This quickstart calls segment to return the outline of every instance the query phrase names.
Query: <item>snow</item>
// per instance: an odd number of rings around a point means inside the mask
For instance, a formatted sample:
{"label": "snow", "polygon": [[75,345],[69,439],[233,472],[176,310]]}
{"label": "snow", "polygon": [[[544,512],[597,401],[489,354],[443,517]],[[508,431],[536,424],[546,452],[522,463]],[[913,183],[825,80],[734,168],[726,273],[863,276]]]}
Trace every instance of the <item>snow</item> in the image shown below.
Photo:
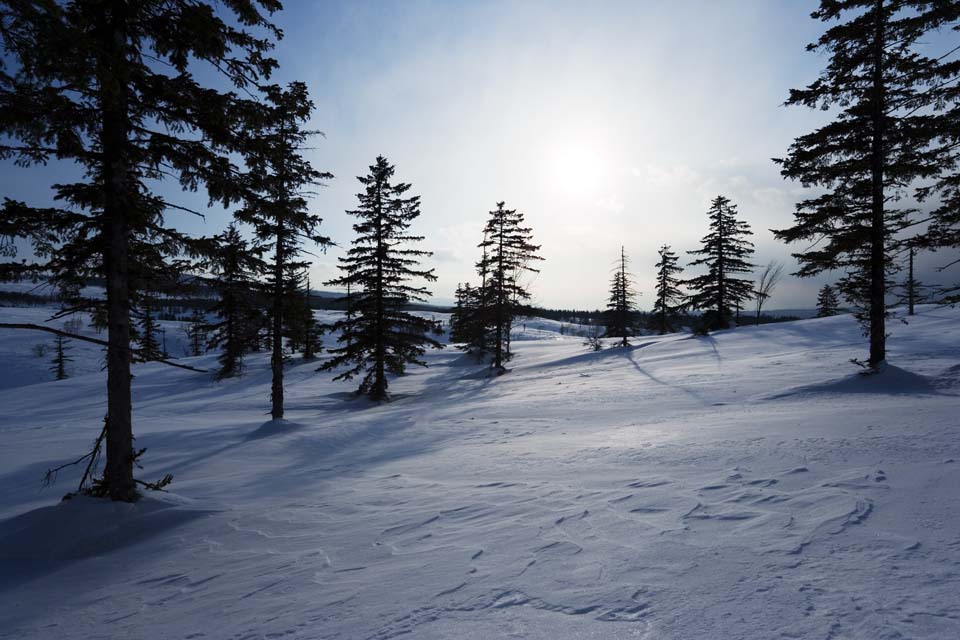
{"label": "snow", "polygon": [[[860,376],[848,360],[865,357],[865,342],[850,316],[742,328],[701,338],[682,334],[638,337],[631,348],[588,352],[580,337],[559,335],[559,324],[533,318],[517,329],[510,374],[492,378],[452,347],[428,354],[429,365],[391,383],[394,401],[380,406],[352,394],[353,386],[296,359],[287,370],[287,420],[269,423],[269,368],[266,355],[251,358],[244,378],[224,381],[155,363],[136,365],[133,385],[137,447],[147,447],[140,478],[175,477],[169,493],[153,493],[133,506],[80,498],[56,502],[78,482],[80,469],[64,470],[54,488],[41,488],[44,470],[85,453],[102,425],[104,397],[99,347],[74,351],[78,376],[51,382],[47,362],[29,355],[33,334],[0,330],[0,357],[16,364],[0,380],[0,638],[575,638],[947,638],[960,636],[960,441],[956,416],[960,403],[960,310],[923,307],[907,324],[891,321],[890,365],[878,375]],[[51,310],[3,308],[4,321],[41,322]],[[181,361],[213,369],[214,354]]]}

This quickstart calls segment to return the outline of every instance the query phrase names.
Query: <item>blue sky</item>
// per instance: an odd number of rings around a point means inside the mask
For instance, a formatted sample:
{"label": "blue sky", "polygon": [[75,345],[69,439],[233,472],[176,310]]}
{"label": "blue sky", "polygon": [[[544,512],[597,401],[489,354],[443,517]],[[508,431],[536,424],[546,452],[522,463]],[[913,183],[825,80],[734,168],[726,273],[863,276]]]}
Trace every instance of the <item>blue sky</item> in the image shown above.
{"label": "blue sky", "polygon": [[[780,106],[790,90],[816,79],[825,59],[803,49],[823,28],[808,16],[817,3],[804,0],[757,0],[646,2],[458,2],[350,2],[289,1],[277,21],[287,35],[275,52],[282,65],[275,81],[306,80],[317,108],[312,126],[325,132],[309,153],[316,167],[337,176],[311,203],[324,218],[324,232],[345,247],[353,236],[346,210],[354,206],[361,176],[379,153],[387,157],[422,200],[422,214],[412,230],[425,236],[439,280],[431,286],[437,300],[449,300],[457,283],[476,279],[472,267],[486,214],[499,199],[524,212],[546,259],[532,283],[536,303],[553,307],[597,307],[603,305],[611,265],[622,243],[632,258],[643,308],[650,308],[656,247],[667,242],[679,253],[695,248],[705,231],[708,200],[721,193],[731,198],[754,229],[758,264],[780,258],[793,267],[788,248],[774,241],[769,230],[791,224],[793,204],[803,196],[799,185],[783,182],[771,157],[783,155],[792,139],[824,121],[824,113]],[[786,278],[775,295],[771,307],[810,307],[821,281]],[[35,173],[6,167],[0,185],[8,195],[35,200],[47,192]],[[212,211],[205,221],[178,216],[174,222],[195,234],[217,233],[227,224],[228,214]],[[317,257],[311,277],[315,284],[335,276],[337,248]]]}

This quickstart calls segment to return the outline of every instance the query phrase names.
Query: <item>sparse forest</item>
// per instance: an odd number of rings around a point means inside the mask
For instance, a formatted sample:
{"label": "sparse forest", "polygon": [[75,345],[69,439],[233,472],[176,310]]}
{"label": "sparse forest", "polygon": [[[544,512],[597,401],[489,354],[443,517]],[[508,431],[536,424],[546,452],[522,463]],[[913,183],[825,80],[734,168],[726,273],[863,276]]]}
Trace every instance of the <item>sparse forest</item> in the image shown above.
{"label": "sparse forest", "polygon": [[108,638],[603,638],[960,638],[957,408],[960,381],[960,0],[800,0],[777,3],[550,3],[384,3],[373,0],[285,3],[279,0],[0,0],[0,562],[0,637],[21,640]]}

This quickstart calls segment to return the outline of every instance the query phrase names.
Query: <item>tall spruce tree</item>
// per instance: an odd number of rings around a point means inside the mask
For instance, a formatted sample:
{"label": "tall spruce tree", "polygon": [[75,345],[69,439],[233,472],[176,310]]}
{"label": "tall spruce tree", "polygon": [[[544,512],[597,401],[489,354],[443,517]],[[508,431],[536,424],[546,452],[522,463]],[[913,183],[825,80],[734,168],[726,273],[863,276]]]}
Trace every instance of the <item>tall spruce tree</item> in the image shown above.
{"label": "tall spruce tree", "polygon": [[704,332],[729,328],[733,309],[742,308],[744,302],[752,297],[753,281],[736,277],[737,274],[750,273],[755,266],[748,261],[754,252],[753,245],[746,237],[752,235],[749,224],[737,218],[736,205],[724,196],[718,196],[712,201],[708,214],[710,221],[710,231],[702,240],[702,248],[687,253],[704,257],[691,262],[690,266],[706,266],[708,272],[684,282],[692,292],[687,302],[690,307],[704,311],[701,328]]}
{"label": "tall spruce tree", "polygon": [[251,87],[276,65],[266,54],[279,33],[267,20],[266,14],[279,8],[277,0],[229,0],[215,4],[193,0],[140,1],[73,0],[62,2],[7,2],[0,13],[0,35],[5,53],[0,71],[0,132],[6,137],[0,154],[22,165],[43,164],[53,159],[76,163],[84,169],[82,180],[53,186],[60,206],[40,209],[7,199],[0,215],[0,235],[31,238],[37,262],[7,266],[5,273],[27,269],[49,274],[68,291],[96,276],[105,282],[106,298],[100,309],[108,330],[104,476],[94,482],[93,493],[124,501],[137,499],[131,404],[131,307],[139,294],[135,283],[154,279],[144,272],[169,269],[170,259],[189,247],[190,239],[165,223],[164,213],[179,208],[150,187],[153,181],[174,177],[188,191],[204,186],[212,199],[227,203],[236,197],[228,152],[238,151],[243,143],[233,127],[240,92],[221,92],[199,82],[209,68],[240,89]]}
{"label": "tall spruce tree", "polygon": [[318,233],[322,219],[308,210],[308,196],[311,188],[333,178],[332,174],[315,170],[303,155],[304,145],[315,132],[302,128],[314,109],[305,84],[293,81],[285,89],[275,85],[264,88],[266,98],[259,108],[249,110],[247,125],[252,143],[245,152],[247,170],[244,181],[246,202],[235,214],[236,219],[253,227],[257,240],[272,253],[268,271],[268,289],[270,294],[271,350],[271,415],[273,419],[284,418],[283,370],[284,358],[285,310],[302,299],[297,283],[308,263],[303,260],[303,241],[309,241],[325,248],[331,241]]}
{"label": "tall spruce tree", "polygon": [[520,280],[525,272],[539,273],[530,263],[543,258],[535,254],[541,246],[532,244],[532,229],[524,226],[524,215],[513,209],[506,209],[504,201],[497,202],[496,209],[489,212],[489,217],[484,230],[484,240],[480,246],[483,250],[483,258],[477,266],[483,280],[481,292],[480,312],[485,327],[489,327],[493,353],[492,366],[499,372],[505,372],[504,364],[513,356],[509,350],[507,334],[517,313],[531,296],[527,288]]}
{"label": "tall spruce tree", "polygon": [[839,301],[835,290],[830,284],[826,284],[818,291],[817,308],[817,317],[831,317],[840,314]]}
{"label": "tall spruce tree", "polygon": [[341,277],[325,283],[332,286],[349,286],[353,289],[348,308],[348,317],[334,323],[331,329],[341,332],[338,341],[343,345],[329,350],[333,357],[321,367],[328,370],[348,365],[335,379],[349,379],[363,373],[358,391],[377,401],[389,399],[387,374],[402,375],[408,364],[426,365],[421,359],[427,346],[439,348],[440,344],[428,335],[433,326],[429,320],[409,313],[406,308],[410,302],[426,300],[430,293],[425,287],[410,284],[415,280],[436,281],[433,269],[418,269],[420,258],[431,256],[431,252],[410,248],[411,243],[422,241],[422,236],[410,235],[408,229],[420,213],[420,197],[406,195],[412,185],[392,181],[396,169],[382,156],[378,156],[368,175],[358,178],[365,190],[358,195],[359,207],[347,212],[360,220],[352,226],[357,235],[345,257],[340,258]]}
{"label": "tall spruce tree", "polygon": [[217,319],[208,325],[209,333],[208,348],[219,348],[217,380],[233,377],[243,374],[243,357],[253,347],[264,320],[261,308],[261,283],[258,278],[267,269],[262,257],[264,246],[244,239],[236,224],[231,224],[224,232],[216,237],[216,247],[210,268],[214,278],[213,285],[217,295],[212,311]]}
{"label": "tall spruce tree", "polygon": [[683,269],[678,263],[678,256],[674,253],[669,245],[662,245],[658,251],[659,259],[655,266],[657,270],[656,283],[656,295],[652,315],[653,328],[661,335],[674,331],[672,319],[682,310],[684,295],[680,288],[681,281],[677,276],[682,273]]}
{"label": "tall spruce tree", "polygon": [[960,5],[955,2],[930,2],[926,0],[822,0],[812,18],[832,24],[808,50],[828,54],[828,64],[818,79],[804,89],[792,90],[786,104],[837,110],[836,118],[828,124],[793,141],[786,158],[777,160],[783,176],[824,191],[797,204],[794,227],[774,231],[776,237],[787,242],[814,242],[812,247],[795,255],[801,266],[796,275],[811,276],[837,268],[847,273],[837,284],[846,298],[856,306],[870,343],[866,366],[875,371],[886,360],[886,296],[890,287],[889,275],[898,267],[891,258],[898,245],[897,233],[909,225],[915,209],[895,205],[918,180],[929,181],[957,160],[953,151],[941,141],[957,124],[948,125],[936,112],[944,105],[944,94],[960,69],[956,64],[922,54],[918,45],[925,34],[960,19]]}
{"label": "tall spruce tree", "polygon": [[628,338],[635,334],[636,299],[637,295],[632,276],[627,269],[629,261],[622,246],[621,251],[610,286],[608,303],[605,315],[605,336],[620,338],[620,346],[625,347],[629,346]]}

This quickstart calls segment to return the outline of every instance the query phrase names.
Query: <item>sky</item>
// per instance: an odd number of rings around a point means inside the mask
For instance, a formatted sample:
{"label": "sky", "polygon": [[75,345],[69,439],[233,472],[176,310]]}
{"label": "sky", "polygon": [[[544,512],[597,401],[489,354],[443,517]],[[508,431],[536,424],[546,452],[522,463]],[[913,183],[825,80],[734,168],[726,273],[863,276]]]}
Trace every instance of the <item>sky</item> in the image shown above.
{"label": "sky", "polygon": [[[709,200],[721,194],[731,198],[755,232],[756,264],[780,259],[791,272],[797,264],[789,255],[803,246],[785,247],[768,230],[790,226],[794,204],[804,196],[800,185],[783,181],[772,158],[784,155],[792,139],[827,121],[823,112],[782,106],[790,89],[814,81],[826,60],[804,49],[822,32],[822,25],[808,16],[817,3],[806,0],[681,0],[669,2],[453,1],[363,1],[322,2],[289,0],[275,21],[286,33],[275,52],[281,66],[273,81],[305,80],[317,109],[309,126],[324,132],[306,153],[315,166],[336,176],[312,200],[311,209],[325,218],[322,231],[340,245],[316,256],[311,275],[314,286],[337,275],[336,259],[353,238],[351,210],[361,185],[356,181],[381,154],[396,166],[396,177],[422,197],[422,213],[410,231],[426,236],[421,248],[435,252],[426,262],[440,279],[429,286],[436,302],[450,302],[457,283],[477,280],[474,268],[486,215],[501,200],[524,213],[545,261],[529,280],[535,304],[555,308],[597,308],[604,305],[611,271],[622,244],[631,259],[642,308],[651,308],[657,247],[667,243],[688,262],[685,252],[696,248],[706,231]],[[773,308],[813,307],[818,287],[836,276],[807,280],[786,277],[767,306]],[[170,221],[193,234],[217,234],[227,225],[229,213],[213,210],[203,221],[185,214]],[[0,187],[9,195],[36,195],[37,183],[17,178],[6,166]],[[921,257],[921,277],[940,259]]]}

